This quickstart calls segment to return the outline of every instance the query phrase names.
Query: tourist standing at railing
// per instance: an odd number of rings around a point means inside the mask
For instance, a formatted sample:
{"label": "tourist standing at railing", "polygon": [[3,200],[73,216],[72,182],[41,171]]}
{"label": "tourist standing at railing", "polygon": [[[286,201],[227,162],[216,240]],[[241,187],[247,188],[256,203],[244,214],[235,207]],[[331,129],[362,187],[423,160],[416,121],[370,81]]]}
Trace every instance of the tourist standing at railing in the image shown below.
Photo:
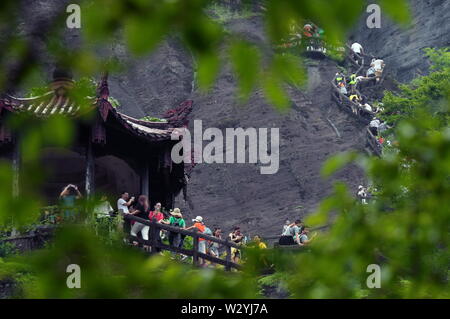
{"label": "tourist standing at railing", "polygon": [[161,203],[158,202],[154,207],[154,210],[149,213],[149,220],[156,220],[156,222],[160,222],[164,219],[164,215],[161,211]]}
{"label": "tourist standing at railing", "polygon": [[[211,256],[219,258],[220,257],[219,250],[219,243],[214,242],[210,242],[209,245],[209,253]],[[220,227],[215,227],[213,232],[213,236],[219,239],[222,239],[222,231]]]}
{"label": "tourist standing at railing", "polygon": [[[241,232],[240,227],[236,226],[233,231],[229,235],[229,237],[230,241],[238,245],[241,245],[244,238],[244,236]],[[231,247],[231,258],[233,262],[238,263],[241,257],[241,253],[240,250],[234,247]]]}
{"label": "tourist standing at railing", "polygon": [[[137,202],[133,207],[129,213],[135,216],[147,220],[149,220],[150,207],[147,195],[140,195]],[[139,222],[135,222],[131,229],[130,235],[136,238],[139,232],[140,232],[144,240],[149,241],[149,226]],[[144,249],[148,250],[148,245],[144,245]],[[134,243],[136,245],[138,244],[135,240]]]}
{"label": "tourist standing at railing", "polygon": [[121,197],[118,199],[117,204],[118,211],[124,213],[122,214],[127,214],[129,213],[129,209],[134,202],[135,198],[136,197],[129,197],[129,193],[125,191],[121,193]]}
{"label": "tourist standing at railing", "polygon": [[[197,216],[196,218],[192,220],[194,223],[194,225],[187,228],[185,229],[188,230],[193,229],[195,228],[198,232],[203,233],[205,232],[206,228],[205,224],[203,223],[203,219],[201,216]],[[201,253],[206,254],[206,240],[203,238],[199,237],[198,244],[198,251]],[[200,265],[204,265],[205,263],[204,259],[199,257]]]}
{"label": "tourist standing at railing", "polygon": [[[162,223],[167,224],[171,226],[176,227],[183,229],[186,229],[186,224],[184,219],[179,208],[175,208],[170,214],[172,214],[167,222],[163,221],[162,222]],[[169,232],[168,240],[170,245],[175,247],[182,248],[185,236],[178,233],[173,232]]]}
{"label": "tourist standing at railing", "polygon": [[255,237],[254,235],[253,241],[255,244],[257,248],[262,249],[267,249],[267,245],[262,241],[260,236],[256,235]]}
{"label": "tourist standing at railing", "polygon": [[[135,198],[133,197],[130,198],[129,193],[125,191],[123,191],[120,198],[119,198],[117,202],[117,206],[119,214],[123,214],[124,215],[129,214],[129,208],[134,202]],[[124,219],[123,224],[123,230],[124,234],[129,234],[131,230],[131,221],[127,219]]]}
{"label": "tourist standing at railing", "polygon": [[[154,209],[154,210],[149,213],[149,220],[158,222],[159,223],[163,223],[164,218],[164,214],[161,211],[161,207],[163,206],[159,202],[155,204]],[[159,244],[160,243],[162,242],[160,232],[159,230],[158,232],[156,232],[156,240]],[[158,248],[156,248],[156,251],[158,252],[161,250]]]}

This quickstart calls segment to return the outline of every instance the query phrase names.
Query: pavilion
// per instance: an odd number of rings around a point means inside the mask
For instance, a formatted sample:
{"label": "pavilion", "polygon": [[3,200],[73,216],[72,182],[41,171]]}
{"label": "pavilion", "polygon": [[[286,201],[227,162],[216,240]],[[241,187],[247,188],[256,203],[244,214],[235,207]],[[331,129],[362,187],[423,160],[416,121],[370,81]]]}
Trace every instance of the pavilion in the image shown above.
{"label": "pavilion", "polygon": [[[103,76],[98,86],[96,97],[86,97],[88,107],[83,107],[68,94],[75,83],[67,73],[55,71],[50,87],[50,91],[43,95],[29,98],[19,98],[4,94],[0,100],[0,158],[11,160],[14,175],[12,189],[15,196],[20,195],[20,185],[23,178],[20,173],[21,160],[18,146],[20,142],[20,130],[11,131],[6,124],[9,117],[24,113],[44,121],[50,117],[58,114],[72,118],[76,125],[75,139],[70,149],[45,149],[41,157],[42,166],[47,176],[41,191],[48,204],[55,204],[62,188],[69,183],[77,185],[84,195],[91,196],[95,192],[117,198],[122,191],[126,191],[135,196],[142,194],[148,195],[152,205],[160,201],[165,208],[173,208],[174,198],[185,185],[185,165],[172,163],[171,154],[172,147],[177,141],[171,141],[171,133],[178,126],[170,121],[157,122],[135,119],[116,110],[109,101],[109,92],[107,75]],[[184,106],[192,107],[192,101],[184,101]],[[85,121],[85,113],[90,113],[89,121]]]}

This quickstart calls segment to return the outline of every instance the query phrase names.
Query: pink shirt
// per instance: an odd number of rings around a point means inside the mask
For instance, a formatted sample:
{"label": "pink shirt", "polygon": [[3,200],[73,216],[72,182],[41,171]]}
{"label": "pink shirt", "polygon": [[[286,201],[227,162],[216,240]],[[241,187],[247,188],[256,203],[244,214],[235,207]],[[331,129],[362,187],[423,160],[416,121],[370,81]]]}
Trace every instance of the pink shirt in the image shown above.
{"label": "pink shirt", "polygon": [[158,222],[164,218],[164,217],[163,213],[159,212],[151,211],[149,215],[149,219],[152,220],[154,218],[155,218],[157,222]]}

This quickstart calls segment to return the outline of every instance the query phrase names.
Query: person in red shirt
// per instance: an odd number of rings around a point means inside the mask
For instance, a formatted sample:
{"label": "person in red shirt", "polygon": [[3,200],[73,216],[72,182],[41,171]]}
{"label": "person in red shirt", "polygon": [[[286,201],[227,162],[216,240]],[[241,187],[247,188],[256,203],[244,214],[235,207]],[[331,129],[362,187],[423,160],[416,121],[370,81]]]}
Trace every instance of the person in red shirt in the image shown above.
{"label": "person in red shirt", "polygon": [[154,211],[151,211],[149,214],[149,219],[151,220],[155,219],[157,223],[164,219],[164,215],[161,211],[161,203],[156,203],[156,205],[154,207]]}
{"label": "person in red shirt", "polygon": [[[164,218],[164,214],[161,211],[161,203],[158,202],[154,207],[154,211],[151,211],[148,216],[150,221],[155,221],[159,223],[161,223]],[[157,232],[156,239],[158,243],[159,243],[163,242],[161,240],[160,232]],[[156,248],[156,251],[158,252],[162,251],[158,248]]]}

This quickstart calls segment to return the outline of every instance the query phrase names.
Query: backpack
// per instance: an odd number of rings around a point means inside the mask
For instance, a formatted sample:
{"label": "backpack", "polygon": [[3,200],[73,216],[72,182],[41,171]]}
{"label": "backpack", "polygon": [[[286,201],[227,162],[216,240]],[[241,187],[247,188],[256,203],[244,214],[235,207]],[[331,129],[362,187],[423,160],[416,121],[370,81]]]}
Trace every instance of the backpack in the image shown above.
{"label": "backpack", "polygon": [[180,225],[182,218],[176,218],[175,221],[171,226],[177,227],[181,227]]}
{"label": "backpack", "polygon": [[204,234],[212,236],[213,235],[211,229],[207,227],[205,227],[205,231],[203,232]]}

